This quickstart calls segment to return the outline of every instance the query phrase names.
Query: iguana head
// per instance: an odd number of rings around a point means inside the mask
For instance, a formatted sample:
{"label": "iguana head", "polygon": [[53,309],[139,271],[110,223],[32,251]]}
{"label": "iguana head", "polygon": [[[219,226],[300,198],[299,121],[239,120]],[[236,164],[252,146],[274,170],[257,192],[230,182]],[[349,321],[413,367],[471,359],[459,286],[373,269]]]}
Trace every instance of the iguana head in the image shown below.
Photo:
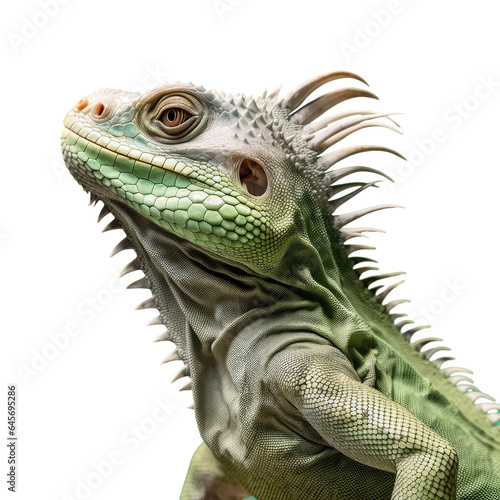
{"label": "iguana head", "polygon": [[[322,114],[336,104],[354,97],[376,97],[371,93],[358,87],[335,90],[305,104],[307,97],[324,83],[341,78],[363,79],[351,73],[337,72],[324,75],[307,82],[281,100],[276,93],[255,97],[211,92],[191,84],[170,83],[143,94],[105,89],[92,93],[78,102],[66,116],[62,136],[62,150],[69,169],[86,190],[105,203],[110,200],[122,203],[155,223],[159,230],[174,234],[218,256],[261,273],[268,273],[281,265],[285,252],[299,251],[303,244],[314,246],[314,233],[318,233],[318,228],[311,229],[309,221],[321,222],[327,232],[332,228],[331,214],[347,197],[328,202],[330,198],[345,189],[355,187],[359,191],[374,183],[335,184],[338,180],[357,169],[327,170],[336,162],[357,152],[385,148],[374,147],[348,148],[320,156],[328,148],[359,128],[371,125],[385,125],[371,120],[383,116],[368,112],[345,113],[321,119]],[[351,220],[338,218],[337,229]]]}

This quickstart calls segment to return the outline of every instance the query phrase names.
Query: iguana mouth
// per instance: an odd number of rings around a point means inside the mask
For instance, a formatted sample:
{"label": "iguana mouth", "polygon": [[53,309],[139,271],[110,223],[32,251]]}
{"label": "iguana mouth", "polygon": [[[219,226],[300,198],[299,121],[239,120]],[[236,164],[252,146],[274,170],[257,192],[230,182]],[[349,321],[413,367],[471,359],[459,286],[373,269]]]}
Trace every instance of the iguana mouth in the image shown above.
{"label": "iguana mouth", "polygon": [[[137,158],[119,152],[120,146],[115,151],[74,131],[65,125],[62,132],[61,139],[65,140],[73,134],[77,139],[73,144],[85,155],[90,159],[95,161],[95,158],[99,157],[100,152],[93,158],[86,153],[88,144],[91,144],[111,155],[115,155],[124,160],[128,160],[136,164],[159,168],[187,179],[191,179],[198,182],[193,176],[189,175],[192,171],[191,167],[186,165],[181,162],[177,162],[173,165],[168,163],[168,159],[167,157],[148,155],[154,158],[162,158],[164,161],[160,164],[160,159],[155,162],[143,160],[141,155]],[[77,142],[81,140],[82,142],[80,147]],[[131,150],[130,146],[123,146]],[[181,163],[181,167],[175,167],[180,163]],[[210,190],[210,185],[205,187]],[[134,166],[132,166],[132,172]]]}

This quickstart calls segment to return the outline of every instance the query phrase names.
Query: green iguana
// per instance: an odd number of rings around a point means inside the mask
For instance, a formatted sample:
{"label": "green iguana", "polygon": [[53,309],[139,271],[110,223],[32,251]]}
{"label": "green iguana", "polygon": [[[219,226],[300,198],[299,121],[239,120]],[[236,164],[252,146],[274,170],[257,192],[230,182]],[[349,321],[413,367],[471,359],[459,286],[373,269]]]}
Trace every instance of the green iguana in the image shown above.
{"label": "green iguana", "polygon": [[94,200],[104,202],[100,218],[111,212],[115,219],[105,229],[122,228],[127,235],[114,252],[131,247],[138,255],[123,271],[143,270],[145,276],[130,287],[150,288],[153,297],[138,307],[159,309],[157,321],[168,327],[161,339],[173,342],[178,350],[166,361],[181,359],[186,364],[177,377],[190,376],[196,419],[204,443],[194,454],[181,499],[241,499],[251,495],[259,500],[330,499],[358,500],[423,499],[498,500],[500,496],[500,404],[476,402],[486,396],[471,384],[467,369],[442,366],[450,357],[433,357],[442,347],[423,349],[435,337],[410,342],[420,328],[392,310],[403,300],[386,300],[397,284],[382,287],[380,281],[396,274],[373,275],[373,260],[359,255],[366,246],[347,242],[372,228],[350,226],[353,221],[388,204],[343,214],[340,206],[376,182],[345,182],[346,177],[359,172],[388,176],[368,166],[338,167],[338,162],[363,151],[397,152],[380,146],[331,147],[368,125],[398,128],[388,115],[367,111],[324,113],[352,97],[376,97],[361,87],[338,88],[313,99],[311,94],[329,81],[345,78],[365,81],[350,72],[333,72],[314,78],[281,99],[278,91],[256,97],[211,92],[192,84],[169,83],[144,94],[104,89],[84,97],[65,117],[61,149],[70,172]]}

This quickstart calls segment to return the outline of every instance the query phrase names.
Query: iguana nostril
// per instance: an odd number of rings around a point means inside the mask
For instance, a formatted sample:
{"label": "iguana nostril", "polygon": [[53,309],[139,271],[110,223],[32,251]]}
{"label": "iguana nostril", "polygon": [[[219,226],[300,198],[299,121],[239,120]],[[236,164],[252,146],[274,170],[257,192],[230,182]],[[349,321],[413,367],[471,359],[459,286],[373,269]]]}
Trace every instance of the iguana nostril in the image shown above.
{"label": "iguana nostril", "polygon": [[81,111],[87,107],[89,102],[88,99],[89,98],[83,98],[76,104],[76,108],[80,111]]}
{"label": "iguana nostril", "polygon": [[104,104],[99,102],[95,106],[93,112],[94,117],[97,118],[102,118],[106,117],[109,112],[109,107]]}

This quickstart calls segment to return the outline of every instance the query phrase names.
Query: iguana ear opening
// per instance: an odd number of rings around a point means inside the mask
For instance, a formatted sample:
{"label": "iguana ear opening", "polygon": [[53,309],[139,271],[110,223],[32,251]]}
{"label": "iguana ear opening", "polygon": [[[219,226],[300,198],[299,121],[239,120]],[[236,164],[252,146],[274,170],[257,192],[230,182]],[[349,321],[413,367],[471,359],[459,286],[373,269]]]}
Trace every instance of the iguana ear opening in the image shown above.
{"label": "iguana ear opening", "polygon": [[245,159],[240,163],[239,172],[239,177],[241,182],[247,189],[250,195],[261,196],[266,192],[268,184],[267,177],[265,172],[261,165],[254,161],[249,159]]}

